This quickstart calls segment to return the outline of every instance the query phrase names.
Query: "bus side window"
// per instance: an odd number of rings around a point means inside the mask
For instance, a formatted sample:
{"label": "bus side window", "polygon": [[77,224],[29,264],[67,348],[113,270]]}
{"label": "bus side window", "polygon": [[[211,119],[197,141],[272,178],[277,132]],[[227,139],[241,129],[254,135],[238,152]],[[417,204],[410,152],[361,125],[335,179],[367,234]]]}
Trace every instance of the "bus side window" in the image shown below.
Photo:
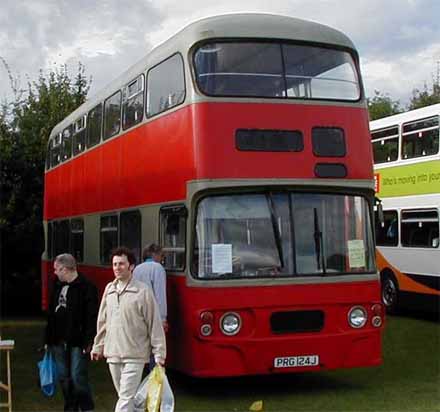
{"label": "bus side window", "polygon": [[46,170],[49,170],[51,167],[51,156],[53,145],[53,141],[54,140],[50,139],[47,147],[46,160]]}
{"label": "bus side window", "polygon": [[122,114],[122,126],[124,130],[125,130],[133,126],[142,121],[143,116],[144,104],[144,75],[139,75],[137,79],[128,84],[124,89],[123,93]]}
{"label": "bus side window", "polygon": [[72,135],[73,125],[70,125],[70,126],[64,129],[62,136],[62,152],[61,156],[63,161],[67,160],[71,157],[72,153]]}
{"label": "bus side window", "polygon": [[147,117],[153,116],[169,109],[183,102],[185,95],[185,90],[184,69],[182,57],[178,54],[176,54],[149,70],[147,80],[147,102],[146,111]]}
{"label": "bus side window", "polygon": [[104,130],[103,139],[105,140],[119,133],[120,128],[121,114],[121,91],[118,91],[111,96],[105,100],[104,107]]}
{"label": "bus side window", "polygon": [[135,255],[137,262],[140,262],[141,248],[141,213],[137,210],[120,212],[120,240],[119,244],[127,247],[132,250]]}
{"label": "bus side window", "polygon": [[64,253],[68,253],[70,249],[70,223],[68,219],[64,220],[53,222],[53,258],[60,254]]}
{"label": "bus side window", "polygon": [[436,116],[419,120],[403,124],[402,142],[403,144],[403,158],[410,158],[421,157],[438,153],[439,149],[439,116]]}
{"label": "bus side window", "polygon": [[61,163],[61,133],[60,133],[53,138],[53,145],[51,149],[51,167],[54,167]]}
{"label": "bus side window", "polygon": [[376,242],[378,246],[398,246],[398,229],[399,231],[398,222],[398,218],[397,211],[393,210],[388,210],[383,212],[384,219],[382,223],[377,218],[375,219],[376,229]]}
{"label": "bus side window", "polygon": [[83,262],[84,252],[84,222],[82,218],[78,218],[76,219],[72,219],[70,223],[70,243],[71,253],[75,258],[79,262]]}
{"label": "bus side window", "polygon": [[439,219],[437,210],[428,210],[410,210],[402,211],[402,245],[408,247],[430,248],[434,248],[438,247]]}
{"label": "bus side window", "polygon": [[160,212],[160,245],[162,246],[165,258],[164,267],[168,270],[183,270],[185,266],[185,254],[186,232],[186,208],[183,206],[170,207],[162,208]]}
{"label": "bus side window", "polygon": [[110,258],[111,252],[113,248],[117,247],[118,243],[118,236],[119,228],[118,215],[108,215],[104,216],[101,216],[100,223],[100,260],[102,264],[110,264]]}
{"label": "bus side window", "polygon": [[96,144],[100,143],[101,139],[102,125],[102,102],[89,111],[87,119],[87,147],[89,148],[96,145]]}
{"label": "bus side window", "polygon": [[73,154],[74,156],[84,151],[86,144],[86,121],[87,117],[84,115],[79,119],[75,122],[74,126],[73,137]]}
{"label": "bus side window", "polygon": [[399,137],[399,131],[398,126],[393,126],[384,129],[376,130],[371,132],[372,141],[374,158],[374,164],[378,164],[388,162],[395,161],[398,159]]}

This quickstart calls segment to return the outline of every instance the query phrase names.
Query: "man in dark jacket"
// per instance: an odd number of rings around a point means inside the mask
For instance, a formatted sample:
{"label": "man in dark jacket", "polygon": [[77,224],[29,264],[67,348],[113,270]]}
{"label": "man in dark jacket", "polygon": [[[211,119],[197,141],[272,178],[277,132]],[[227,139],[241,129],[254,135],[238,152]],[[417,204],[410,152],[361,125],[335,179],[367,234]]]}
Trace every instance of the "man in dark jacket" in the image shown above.
{"label": "man in dark jacket", "polygon": [[88,365],[89,355],[96,331],[96,323],[98,308],[98,295],[96,287],[77,271],[75,258],[69,254],[61,254],[56,257],[54,263],[54,271],[58,279],[55,284],[50,303],[45,342],[53,354],[57,365],[59,378],[65,402],[63,411],[94,411],[94,403],[88,379]]}

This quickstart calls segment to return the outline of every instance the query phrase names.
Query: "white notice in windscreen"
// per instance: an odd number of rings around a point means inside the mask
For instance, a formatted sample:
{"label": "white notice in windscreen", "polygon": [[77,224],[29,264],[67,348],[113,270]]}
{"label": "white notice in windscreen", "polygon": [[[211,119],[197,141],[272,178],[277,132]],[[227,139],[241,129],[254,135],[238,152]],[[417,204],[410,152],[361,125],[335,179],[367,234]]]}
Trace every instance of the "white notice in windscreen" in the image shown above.
{"label": "white notice in windscreen", "polygon": [[212,244],[212,273],[232,273],[232,244]]}
{"label": "white notice in windscreen", "polygon": [[366,262],[365,255],[365,251],[364,244],[363,240],[348,240],[348,244],[349,264],[350,268],[360,268],[365,267]]}

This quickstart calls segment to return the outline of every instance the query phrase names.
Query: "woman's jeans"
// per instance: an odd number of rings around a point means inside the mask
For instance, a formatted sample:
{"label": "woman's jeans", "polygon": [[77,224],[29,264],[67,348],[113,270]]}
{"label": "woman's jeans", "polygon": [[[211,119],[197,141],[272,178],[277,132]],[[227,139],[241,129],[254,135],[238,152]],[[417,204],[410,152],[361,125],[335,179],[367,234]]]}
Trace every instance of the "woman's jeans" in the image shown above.
{"label": "woman's jeans", "polygon": [[90,386],[88,380],[88,370],[89,354],[83,354],[81,347],[72,347],[65,344],[50,346],[56,362],[59,381],[61,386],[65,402],[64,411],[73,412],[84,411],[94,411],[94,404]]}

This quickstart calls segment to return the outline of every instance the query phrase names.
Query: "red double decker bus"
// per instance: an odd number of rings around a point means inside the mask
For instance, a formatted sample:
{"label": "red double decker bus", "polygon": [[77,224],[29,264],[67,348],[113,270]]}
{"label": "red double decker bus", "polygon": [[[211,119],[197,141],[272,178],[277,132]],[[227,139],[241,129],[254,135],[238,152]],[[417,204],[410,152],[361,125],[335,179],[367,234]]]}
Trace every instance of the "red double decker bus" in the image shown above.
{"label": "red double decker bus", "polygon": [[50,287],[52,260],[58,253],[69,251],[80,261],[80,270],[102,288],[113,277],[109,263],[110,250],[117,245],[129,246],[140,256],[141,246],[153,241],[162,244],[166,254],[168,309],[168,366],[193,376],[212,377],[293,372],[380,365],[381,361],[381,340],[383,317],[373,235],[374,186],[367,109],[355,47],[343,33],[322,25],[287,17],[259,14],[237,14],[207,18],[193,23],[156,49],[55,127],[50,136],[45,177],[44,225],[47,245],[42,261],[44,309]]}

